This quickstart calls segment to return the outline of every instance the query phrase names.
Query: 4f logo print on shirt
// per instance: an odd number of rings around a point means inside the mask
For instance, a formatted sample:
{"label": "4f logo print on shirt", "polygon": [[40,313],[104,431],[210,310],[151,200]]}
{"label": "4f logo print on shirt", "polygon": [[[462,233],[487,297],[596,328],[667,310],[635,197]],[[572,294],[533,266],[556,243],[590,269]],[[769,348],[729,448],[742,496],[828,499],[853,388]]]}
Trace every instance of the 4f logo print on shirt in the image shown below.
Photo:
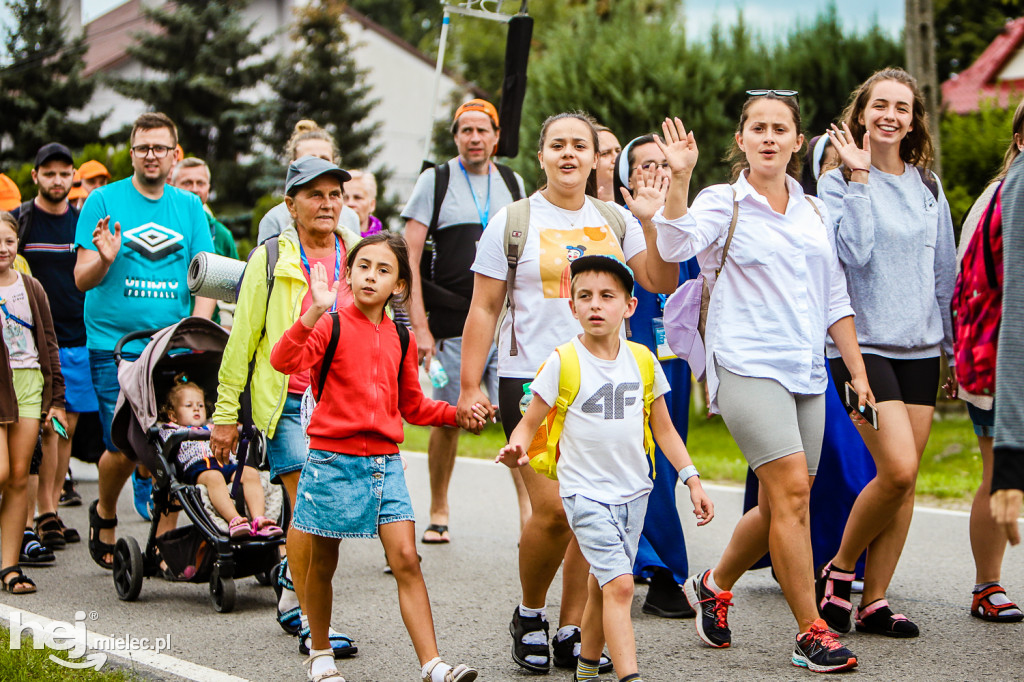
{"label": "4f logo print on shirt", "polygon": [[620,419],[624,418],[625,407],[636,403],[638,397],[627,394],[640,389],[640,382],[628,382],[617,385],[608,382],[603,385],[591,396],[585,402],[582,407],[582,412],[590,414],[603,414],[604,420]]}

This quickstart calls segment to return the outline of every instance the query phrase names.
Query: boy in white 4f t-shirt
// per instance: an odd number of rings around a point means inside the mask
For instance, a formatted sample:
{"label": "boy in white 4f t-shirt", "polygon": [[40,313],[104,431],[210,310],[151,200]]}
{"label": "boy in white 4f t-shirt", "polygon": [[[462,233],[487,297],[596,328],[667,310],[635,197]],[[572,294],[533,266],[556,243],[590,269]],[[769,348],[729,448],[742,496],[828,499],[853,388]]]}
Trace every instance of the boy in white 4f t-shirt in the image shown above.
{"label": "boy in white 4f t-shirt", "polygon": [[[652,484],[645,442],[644,383],[635,353],[620,338],[620,326],[636,307],[631,269],[615,257],[598,255],[580,257],[571,264],[571,310],[583,328],[583,334],[571,341],[579,359],[579,390],[566,411],[559,440],[557,474],[567,518],[590,568],[589,593],[582,624],[582,643],[576,675],[577,680],[596,680],[602,650],[607,639],[615,669],[622,682],[640,681],[630,611],[633,595],[632,570]],[[669,416],[663,396],[670,388],[659,363],[652,361],[654,382],[649,421],[654,437],[689,488],[698,525],[706,525],[714,516],[713,504],[704,491],[686,449]],[[495,460],[513,467],[529,463],[528,446],[558,397],[562,357],[557,350],[550,356],[531,385],[533,398],[524,416]]]}

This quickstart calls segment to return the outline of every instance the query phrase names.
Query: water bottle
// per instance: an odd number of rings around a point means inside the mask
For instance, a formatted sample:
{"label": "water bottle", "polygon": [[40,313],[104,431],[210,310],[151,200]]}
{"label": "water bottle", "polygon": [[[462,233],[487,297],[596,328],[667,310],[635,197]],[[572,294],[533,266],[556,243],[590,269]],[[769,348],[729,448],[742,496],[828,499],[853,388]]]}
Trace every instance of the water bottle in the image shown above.
{"label": "water bottle", "polygon": [[440,361],[435,357],[431,359],[427,374],[433,387],[436,389],[442,388],[448,384],[449,378],[446,371]]}
{"label": "water bottle", "polygon": [[523,385],[523,390],[524,394],[519,403],[519,409],[524,416],[532,399],[531,383],[527,383]]}

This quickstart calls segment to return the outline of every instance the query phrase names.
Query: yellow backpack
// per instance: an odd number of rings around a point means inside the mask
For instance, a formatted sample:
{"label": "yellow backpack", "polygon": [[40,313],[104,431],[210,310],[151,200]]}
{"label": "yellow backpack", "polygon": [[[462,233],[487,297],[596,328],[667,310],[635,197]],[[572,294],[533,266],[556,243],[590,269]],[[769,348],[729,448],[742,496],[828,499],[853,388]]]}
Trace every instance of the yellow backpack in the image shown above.
{"label": "yellow backpack", "polygon": [[[554,405],[534,436],[528,450],[531,468],[551,479],[557,480],[556,466],[560,455],[558,446],[567,409],[574,401],[579,391],[581,378],[579,357],[574,344],[569,342],[556,348],[560,359],[559,392]],[[654,356],[646,346],[629,341],[625,341],[637,362],[640,372],[644,390],[644,447],[651,461],[651,472],[654,477],[654,440],[650,425],[651,406],[654,400]]]}

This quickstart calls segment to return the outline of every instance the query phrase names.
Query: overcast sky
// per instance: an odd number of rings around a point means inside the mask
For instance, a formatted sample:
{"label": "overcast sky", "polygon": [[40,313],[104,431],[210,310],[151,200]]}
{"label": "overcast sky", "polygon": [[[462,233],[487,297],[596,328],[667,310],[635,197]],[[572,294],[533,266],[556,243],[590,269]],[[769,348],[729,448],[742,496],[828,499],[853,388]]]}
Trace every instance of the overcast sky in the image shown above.
{"label": "overcast sky", "polygon": [[[785,33],[799,22],[807,25],[813,21],[815,14],[826,8],[831,0],[728,0],[690,0],[685,2],[689,31],[689,35],[697,39],[708,30],[716,17],[723,23],[732,23],[741,9],[749,26],[755,31],[766,37]],[[863,30],[875,20],[889,33],[894,36],[898,35],[903,25],[905,3],[892,0],[860,0],[856,2],[836,2],[842,25],[850,29]],[[124,0],[83,0],[83,20],[88,22],[124,2]],[[6,24],[11,20],[5,2],[0,8],[0,22]]]}

